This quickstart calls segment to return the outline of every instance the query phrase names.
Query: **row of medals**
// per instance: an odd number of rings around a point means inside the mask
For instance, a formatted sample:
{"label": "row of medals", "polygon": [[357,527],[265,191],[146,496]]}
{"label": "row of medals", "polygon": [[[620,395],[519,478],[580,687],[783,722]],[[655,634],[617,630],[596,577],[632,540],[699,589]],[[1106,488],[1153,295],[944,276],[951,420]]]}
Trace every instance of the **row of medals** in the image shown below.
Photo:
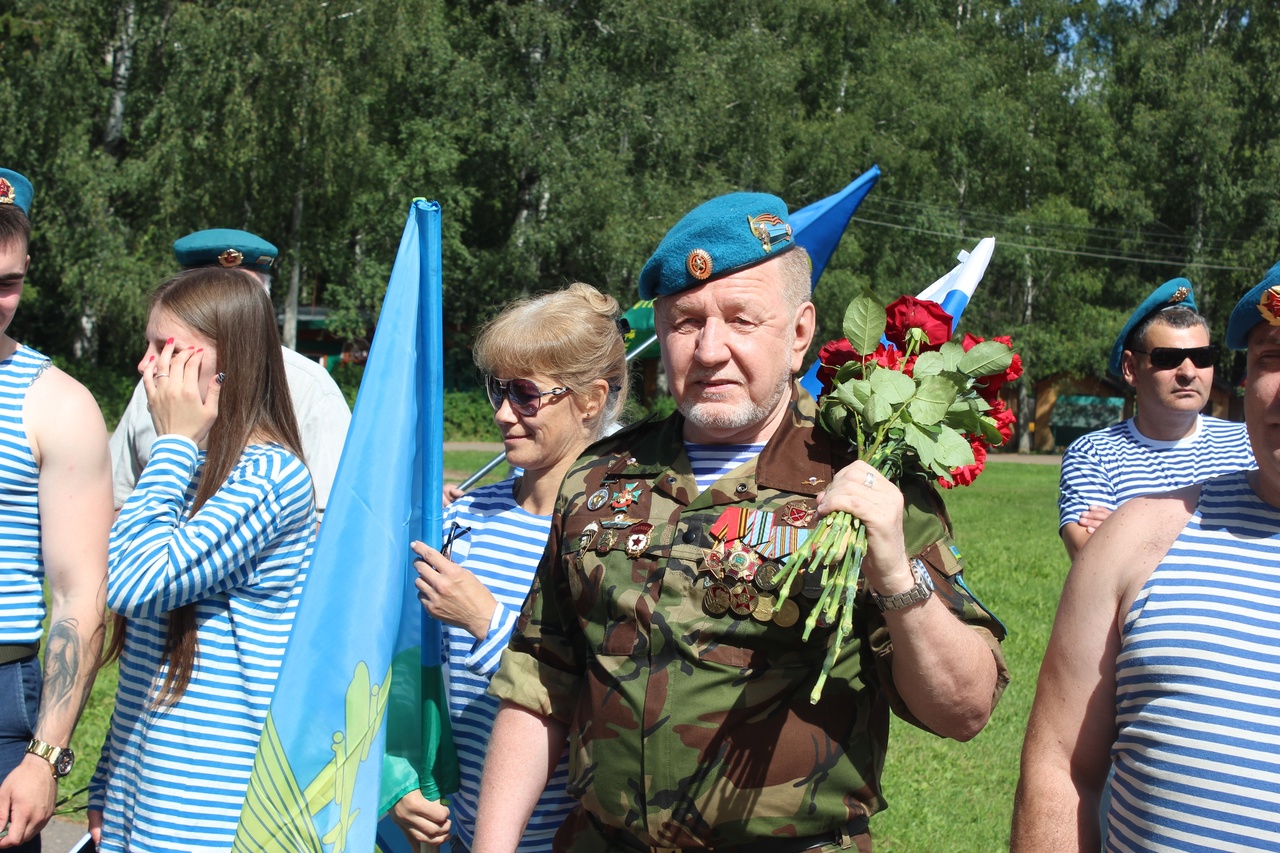
{"label": "row of medals", "polygon": [[[739,541],[718,540],[712,548],[706,549],[698,574],[704,574],[702,608],[707,614],[718,618],[728,614],[789,627],[797,623],[800,615],[799,607],[790,597],[778,607],[777,582],[783,568],[778,562],[763,557],[750,547]],[[578,550],[579,556],[590,548],[602,556],[612,550],[624,531],[627,538],[623,549],[629,558],[636,559],[649,548],[653,524],[626,516],[626,508],[638,498],[638,484],[627,484],[621,493],[614,493],[610,508],[617,514],[611,519],[590,522],[582,532]],[[798,594],[807,598],[815,598],[821,593],[821,583],[814,573],[801,572],[793,579],[791,595]],[[598,510],[610,499],[608,488],[602,488],[591,494],[586,507],[592,511]],[[806,515],[793,524],[804,526],[810,515]]]}

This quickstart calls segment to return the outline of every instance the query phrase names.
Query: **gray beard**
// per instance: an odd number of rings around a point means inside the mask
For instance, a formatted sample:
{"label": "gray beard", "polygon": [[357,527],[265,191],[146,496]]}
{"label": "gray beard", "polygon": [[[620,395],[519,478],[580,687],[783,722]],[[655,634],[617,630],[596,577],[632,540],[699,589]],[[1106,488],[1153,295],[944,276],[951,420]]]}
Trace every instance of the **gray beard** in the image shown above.
{"label": "gray beard", "polygon": [[761,405],[751,401],[735,409],[727,410],[721,404],[708,402],[683,403],[678,406],[679,410],[688,422],[702,429],[729,430],[739,430],[757,424],[763,423],[773,413],[787,391],[792,378],[784,374],[780,382],[767,402]]}

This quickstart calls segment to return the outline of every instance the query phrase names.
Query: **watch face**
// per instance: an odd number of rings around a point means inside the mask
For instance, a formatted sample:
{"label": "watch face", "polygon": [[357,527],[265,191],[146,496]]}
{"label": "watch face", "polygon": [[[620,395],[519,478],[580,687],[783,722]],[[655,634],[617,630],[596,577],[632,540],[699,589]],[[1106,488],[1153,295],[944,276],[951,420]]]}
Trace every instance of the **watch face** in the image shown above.
{"label": "watch face", "polygon": [[63,748],[59,756],[53,764],[55,775],[60,778],[68,775],[71,771],[74,764],[74,752],[69,748]]}

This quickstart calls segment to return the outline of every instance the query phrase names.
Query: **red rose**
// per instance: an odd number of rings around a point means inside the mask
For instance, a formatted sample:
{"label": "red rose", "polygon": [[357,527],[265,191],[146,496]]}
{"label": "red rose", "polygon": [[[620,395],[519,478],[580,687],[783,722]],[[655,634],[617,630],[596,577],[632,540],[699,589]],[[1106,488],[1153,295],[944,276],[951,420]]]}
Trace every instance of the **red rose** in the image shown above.
{"label": "red rose", "polygon": [[997,400],[987,414],[993,417],[1003,439],[1003,444],[1007,444],[1013,439],[1013,425],[1016,421],[1016,417],[1003,401]]}
{"label": "red rose", "polygon": [[819,349],[818,358],[820,365],[816,375],[822,387],[822,395],[829,394],[833,387],[835,373],[839,367],[857,357],[851,345],[847,339],[831,340]]}
{"label": "red rose", "polygon": [[985,443],[980,437],[968,436],[975,458],[975,463],[971,465],[958,467],[951,470],[951,481],[943,477],[938,478],[939,484],[945,488],[952,488],[956,486],[967,486],[972,484],[977,477],[984,469],[987,456],[987,448]]}
{"label": "red rose", "polygon": [[921,345],[921,351],[936,350],[949,340],[952,334],[953,318],[937,303],[920,300],[910,296],[902,296],[886,308],[887,329],[884,336],[901,350],[905,351],[908,329],[917,328],[924,332],[927,338],[927,343]]}
{"label": "red rose", "polygon": [[865,364],[875,363],[879,366],[899,371],[901,363],[901,351],[894,347],[880,343],[873,352],[862,358]]}
{"label": "red rose", "polygon": [[[994,405],[998,400],[998,395],[1004,383],[1015,380],[1023,374],[1023,367],[1020,355],[1015,352],[1012,357],[1012,362],[1006,370],[998,374],[992,374],[981,378],[976,387],[981,397],[989,403]],[[961,343],[966,352],[985,340],[981,337],[966,333]],[[1009,336],[993,336],[990,340],[1005,344],[1012,349],[1012,342]]]}

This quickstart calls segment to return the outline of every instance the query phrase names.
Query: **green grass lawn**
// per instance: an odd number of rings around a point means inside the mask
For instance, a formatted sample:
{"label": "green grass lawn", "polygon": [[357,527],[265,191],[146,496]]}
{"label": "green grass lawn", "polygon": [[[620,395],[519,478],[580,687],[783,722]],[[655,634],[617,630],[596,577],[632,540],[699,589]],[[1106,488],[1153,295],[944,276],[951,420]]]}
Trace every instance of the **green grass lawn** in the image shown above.
{"label": "green grass lawn", "polygon": [[[1013,679],[987,728],[967,745],[942,740],[894,720],[883,786],[891,808],[872,819],[877,850],[910,853],[940,851],[995,851],[1007,849],[1019,753],[1039,667],[1068,563],[1056,532],[1057,466],[994,462],[973,486],[947,493],[960,546],[968,562],[965,578],[979,597],[1003,620],[1011,633],[1004,646]],[[70,780],[60,786],[64,795],[87,784],[108,724],[117,677],[113,667],[101,672],[74,739],[80,758]],[[471,473],[491,457],[487,452],[446,453],[446,469]]]}
{"label": "green grass lawn", "polygon": [[958,543],[967,560],[966,581],[982,601],[1004,622],[1010,633],[1003,646],[1013,679],[986,729],[973,741],[963,744],[938,738],[893,719],[883,790],[891,807],[871,820],[877,850],[904,853],[920,851],[1007,851],[1020,748],[1045,647],[1069,562],[1057,534],[1056,500],[1059,466],[997,462],[989,465],[973,486],[947,492]]}

